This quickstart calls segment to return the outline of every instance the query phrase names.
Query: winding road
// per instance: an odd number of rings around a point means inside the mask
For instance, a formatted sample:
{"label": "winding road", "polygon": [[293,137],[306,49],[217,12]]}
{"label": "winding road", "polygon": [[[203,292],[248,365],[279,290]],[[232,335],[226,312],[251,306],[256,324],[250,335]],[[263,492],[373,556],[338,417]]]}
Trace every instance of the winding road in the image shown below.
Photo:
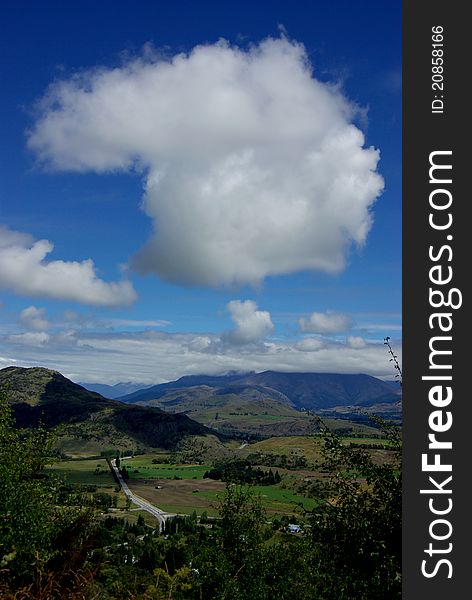
{"label": "winding road", "polygon": [[159,524],[159,529],[162,530],[167,519],[176,515],[167,513],[156,507],[149,502],[137,496],[132,492],[123,478],[116,464],[116,459],[112,459],[110,462],[116,478],[128,499],[140,508],[148,512],[158,520]]}

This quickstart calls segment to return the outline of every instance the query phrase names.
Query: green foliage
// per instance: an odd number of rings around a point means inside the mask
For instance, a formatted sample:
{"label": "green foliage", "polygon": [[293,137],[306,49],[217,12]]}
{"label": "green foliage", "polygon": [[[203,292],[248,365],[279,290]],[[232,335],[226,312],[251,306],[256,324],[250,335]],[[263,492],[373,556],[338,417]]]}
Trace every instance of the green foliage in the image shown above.
{"label": "green foliage", "polygon": [[280,483],[281,478],[278,472],[274,473],[271,468],[269,471],[253,467],[248,459],[233,459],[235,460],[217,461],[212,469],[204,473],[203,478],[207,478],[224,481],[230,483],[249,484],[266,485],[268,486]]}
{"label": "green foliage", "polygon": [[126,466],[123,465],[119,470],[122,477],[124,481],[125,481],[129,480],[130,476],[129,472]]}
{"label": "green foliage", "polygon": [[247,455],[247,459],[250,463],[272,467],[277,467],[292,470],[308,469],[309,467],[307,459],[301,455],[295,455],[291,456],[284,454],[264,453],[258,452]]}
{"label": "green foliage", "polygon": [[31,560],[39,560],[44,563],[54,555],[53,547],[55,518],[52,513],[53,491],[44,485],[43,472],[51,442],[43,428],[22,435],[15,429],[11,410],[6,401],[5,394],[2,393],[0,411],[0,557],[2,567],[22,575],[30,571]]}
{"label": "green foliage", "polygon": [[268,523],[259,499],[250,488],[234,485],[230,485],[221,501],[220,512],[221,518],[213,534],[202,544],[198,554],[192,562],[197,568],[196,587],[200,589],[201,597],[218,600],[312,600],[317,597],[313,594],[312,580],[309,563],[307,559],[308,546],[303,538],[294,538],[277,532],[274,536],[274,530]]}
{"label": "green foliage", "polygon": [[[15,427],[11,409],[4,392],[0,393],[0,584],[7,580],[16,585],[28,584],[33,585],[45,577],[51,569],[64,574],[71,569],[75,570],[83,564],[82,543],[87,535],[88,517],[83,511],[72,508],[60,508],[56,506],[58,485],[46,477],[43,469],[48,463],[53,440],[50,434],[40,426],[36,430],[21,431]],[[72,540],[76,546],[71,546]]]}
{"label": "green foliage", "polygon": [[310,514],[311,557],[312,563],[317,565],[318,591],[319,597],[328,600],[400,598],[401,542],[401,511],[402,487],[400,458],[401,454],[401,440],[398,428],[377,420],[395,451],[395,460],[389,464],[376,464],[366,450],[343,445],[341,438],[325,429],[323,433],[325,457],[325,469],[332,474],[325,486],[326,497]]}
{"label": "green foliage", "polygon": [[222,549],[230,554],[235,568],[240,569],[245,562],[248,554],[261,542],[262,528],[265,518],[259,498],[241,486],[235,485],[230,485],[226,488],[220,509],[221,525],[221,541]]}
{"label": "green foliage", "polygon": [[260,575],[261,554],[265,517],[259,499],[244,487],[236,485],[229,485],[226,490],[222,499],[220,509],[221,520],[216,535],[212,536],[202,548],[195,561],[199,575],[199,582],[205,598],[231,598],[235,599],[250,598],[255,600],[259,597],[255,588]]}

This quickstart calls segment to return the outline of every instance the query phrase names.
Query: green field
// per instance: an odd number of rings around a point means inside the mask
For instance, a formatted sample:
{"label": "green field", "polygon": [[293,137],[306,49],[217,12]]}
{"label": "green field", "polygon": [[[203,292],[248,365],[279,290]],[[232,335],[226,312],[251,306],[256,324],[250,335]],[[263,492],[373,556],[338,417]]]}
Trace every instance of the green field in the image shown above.
{"label": "green field", "polygon": [[[298,511],[302,508],[308,511],[317,505],[316,499],[307,498],[294,494],[291,490],[283,489],[277,485],[273,486],[250,486],[251,491],[257,496],[261,498],[262,505],[268,512],[277,513],[293,513]],[[209,491],[203,492],[195,492],[195,495],[204,497],[217,504],[221,493]]]}
{"label": "green field", "polygon": [[252,444],[251,444],[244,449],[248,455],[255,452],[268,453],[279,455],[294,456],[302,456],[312,462],[321,458],[320,448],[321,442],[319,438],[315,436],[292,436],[288,437],[275,437]]}
{"label": "green field", "polygon": [[[275,437],[255,443],[249,445],[244,448],[244,453],[249,454],[257,452],[291,456],[303,456],[310,462],[318,461],[322,459],[322,455],[321,450],[322,446],[321,438],[315,434],[311,436],[297,436]],[[364,444],[381,445],[388,447],[392,444],[386,439],[371,437],[361,437],[347,436],[342,438],[342,443],[348,445],[352,443],[358,445]]]}
{"label": "green field", "polygon": [[122,465],[126,467],[131,479],[172,479],[176,478],[185,479],[202,479],[205,472],[211,467],[208,465],[189,465],[169,464],[163,463],[153,464],[152,461],[155,457],[151,455],[144,455],[121,461]]}
{"label": "green field", "polygon": [[105,459],[96,459],[82,460],[62,461],[55,464],[48,468],[48,471],[63,479],[68,483],[94,485],[98,487],[109,487],[114,488],[116,484],[110,472],[109,468]]}

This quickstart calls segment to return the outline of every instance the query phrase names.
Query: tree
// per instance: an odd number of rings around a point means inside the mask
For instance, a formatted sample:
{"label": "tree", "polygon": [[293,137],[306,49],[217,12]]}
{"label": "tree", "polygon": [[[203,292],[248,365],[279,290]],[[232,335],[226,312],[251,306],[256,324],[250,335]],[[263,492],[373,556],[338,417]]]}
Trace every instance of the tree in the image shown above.
{"label": "tree", "polygon": [[20,577],[31,574],[31,561],[46,563],[54,554],[53,546],[55,518],[51,510],[53,490],[45,486],[43,471],[51,445],[51,439],[43,428],[22,434],[15,427],[11,408],[8,404],[5,393],[0,393],[0,559],[2,568],[15,573]]}
{"label": "tree", "polygon": [[313,589],[307,541],[302,538],[295,538],[276,534],[266,521],[267,516],[262,507],[259,497],[249,488],[233,484],[228,486],[220,504],[220,519],[215,533],[197,547],[197,555],[191,560],[199,574],[196,578],[196,592],[200,591],[201,596],[192,596],[218,600],[312,600],[317,597],[313,593]]}
{"label": "tree", "polygon": [[390,442],[395,457],[391,463],[376,464],[367,450],[346,446],[338,435],[331,432],[321,424],[324,443],[325,467],[331,474],[329,481],[325,485],[326,496],[310,514],[311,562],[315,565],[319,597],[328,600],[370,600],[401,598],[401,506],[402,502],[401,441],[399,428],[376,419]]}
{"label": "tree", "polygon": [[85,561],[86,551],[84,540],[88,532],[89,518],[86,512],[69,507],[58,507],[57,502],[59,487],[55,481],[48,478],[44,470],[50,459],[53,437],[41,426],[36,429],[23,431],[16,428],[12,412],[5,392],[0,391],[0,597],[5,598],[15,597],[30,598],[78,598],[67,586],[73,586],[78,594],[86,583],[85,573],[79,573]]}
{"label": "tree", "polygon": [[226,489],[220,506],[221,528],[221,543],[223,551],[230,556],[235,570],[239,570],[246,562],[248,554],[255,549],[262,538],[262,527],[265,522],[265,515],[258,497],[242,486],[230,483]]}

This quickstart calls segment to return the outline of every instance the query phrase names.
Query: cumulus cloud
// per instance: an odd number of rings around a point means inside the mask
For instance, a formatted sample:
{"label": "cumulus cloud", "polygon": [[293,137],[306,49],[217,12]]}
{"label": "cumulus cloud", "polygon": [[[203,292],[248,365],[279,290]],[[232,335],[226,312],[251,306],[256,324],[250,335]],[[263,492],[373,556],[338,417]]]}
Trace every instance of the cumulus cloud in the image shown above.
{"label": "cumulus cloud", "polygon": [[284,38],[270,38],[245,50],[224,42],[197,46],[189,53],[166,58],[150,52],[117,68],[99,68],[53,84],[39,105],[39,113],[29,136],[29,147],[52,168],[60,170],[107,172],[136,169],[145,177],[144,211],[153,219],[154,235],[131,261],[136,269],[179,283],[211,285],[257,284],[267,275],[287,274],[301,270],[342,271],[351,245],[363,245],[372,222],[370,208],[383,189],[383,180],[377,172],[378,150],[364,147],[364,135],[353,123],[356,110],[336,87],[316,80],[303,45]]}
{"label": "cumulus cloud", "polygon": [[234,300],[227,303],[227,308],[235,325],[234,329],[225,333],[223,339],[233,344],[238,344],[243,345],[257,342],[263,339],[275,329],[268,311],[262,311],[258,310],[257,304],[251,300],[242,301],[238,300]]}
{"label": "cumulus cloud", "polygon": [[45,308],[38,308],[34,306],[30,306],[21,311],[20,316],[20,321],[26,328],[31,329],[38,331],[44,331],[48,329],[50,324],[45,317]]}
{"label": "cumulus cloud", "polygon": [[131,283],[125,280],[118,282],[105,282],[97,276],[94,263],[91,259],[80,262],[72,261],[52,260],[48,261],[46,257],[53,249],[53,244],[47,240],[34,241],[31,236],[0,226],[0,289],[8,289],[20,295],[45,297],[53,299],[68,300],[98,306],[115,306],[131,304],[137,297]]}
{"label": "cumulus cloud", "polygon": [[343,332],[349,329],[352,325],[352,319],[347,315],[340,313],[327,311],[326,313],[314,312],[307,318],[301,318],[299,321],[300,331],[307,332],[322,334],[330,334]]}

